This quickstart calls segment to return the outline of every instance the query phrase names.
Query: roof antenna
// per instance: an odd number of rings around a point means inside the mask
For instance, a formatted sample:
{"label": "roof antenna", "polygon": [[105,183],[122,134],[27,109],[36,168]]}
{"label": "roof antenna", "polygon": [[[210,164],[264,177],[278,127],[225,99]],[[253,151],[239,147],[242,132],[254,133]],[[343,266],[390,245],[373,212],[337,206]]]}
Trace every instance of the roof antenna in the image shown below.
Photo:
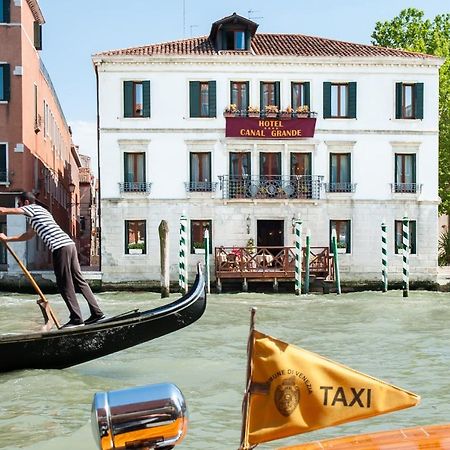
{"label": "roof antenna", "polygon": [[261,16],[252,16],[253,13],[257,13],[260,11],[258,10],[253,10],[251,9],[247,11],[248,13],[248,17],[250,20],[257,19],[263,19],[263,17]]}
{"label": "roof antenna", "polygon": [[193,28],[198,27],[198,25],[190,25],[190,34],[191,38],[193,34]]}

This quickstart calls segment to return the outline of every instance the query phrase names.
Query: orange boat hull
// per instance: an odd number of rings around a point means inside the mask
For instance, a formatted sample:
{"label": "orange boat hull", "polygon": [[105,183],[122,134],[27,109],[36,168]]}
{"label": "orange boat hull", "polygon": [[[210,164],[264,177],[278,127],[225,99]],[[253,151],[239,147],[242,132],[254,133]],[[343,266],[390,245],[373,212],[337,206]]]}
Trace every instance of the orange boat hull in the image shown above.
{"label": "orange boat hull", "polygon": [[317,441],[298,445],[279,448],[278,450],[324,450],[328,449],[339,450],[349,449],[356,450],[428,450],[436,449],[443,450],[450,450],[450,424],[422,426],[417,427],[357,435]]}

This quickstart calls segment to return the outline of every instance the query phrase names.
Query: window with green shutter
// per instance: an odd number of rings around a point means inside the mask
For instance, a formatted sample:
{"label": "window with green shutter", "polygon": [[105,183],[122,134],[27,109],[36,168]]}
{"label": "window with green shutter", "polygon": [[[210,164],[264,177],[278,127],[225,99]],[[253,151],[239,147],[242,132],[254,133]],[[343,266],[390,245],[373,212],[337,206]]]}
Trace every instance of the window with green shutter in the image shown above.
{"label": "window with green shutter", "polygon": [[33,25],[34,25],[34,45],[37,50],[42,50],[42,27],[40,23],[35,21]]}
{"label": "window with green shutter", "polygon": [[423,119],[424,83],[396,83],[396,99],[395,103],[396,107],[395,115],[396,119]]}
{"label": "window with green shutter", "polygon": [[142,117],[150,117],[150,81],[125,81],[123,85],[124,91],[124,117],[131,117],[135,118]]}
{"label": "window with green shutter", "polygon": [[212,117],[216,117],[216,82],[214,81],[205,82],[201,81],[190,81],[189,86],[189,94],[190,116],[192,118]]}
{"label": "window with green shutter", "polygon": [[291,106],[294,110],[294,111],[298,109],[306,106],[310,109],[310,82],[291,82]]}
{"label": "window with green shutter", "polygon": [[0,23],[9,23],[10,21],[10,1],[12,0],[0,0]]}
{"label": "window with green shutter", "polygon": [[0,101],[9,101],[10,99],[10,65],[8,64],[0,64]]}
{"label": "window with green shutter", "polygon": [[280,110],[280,82],[260,82],[260,108],[263,112],[267,106],[277,106]]}
{"label": "window with green shutter", "polygon": [[0,183],[6,183],[8,182],[7,161],[7,144],[3,143],[1,144],[0,145]]}
{"label": "window with green shutter", "polygon": [[357,82],[343,83],[337,83],[325,82],[323,85],[323,105],[324,113],[323,111],[324,118],[356,118],[357,98]]}

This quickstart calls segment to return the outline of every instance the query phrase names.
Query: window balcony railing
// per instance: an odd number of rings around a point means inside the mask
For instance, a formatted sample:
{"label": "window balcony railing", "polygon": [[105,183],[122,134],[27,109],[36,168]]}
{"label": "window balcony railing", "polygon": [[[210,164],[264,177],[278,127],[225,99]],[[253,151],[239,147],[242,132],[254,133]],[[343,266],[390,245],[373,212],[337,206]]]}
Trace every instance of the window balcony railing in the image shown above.
{"label": "window balcony railing", "polygon": [[295,112],[277,111],[279,112],[260,111],[250,112],[246,110],[236,110],[234,111],[224,111],[224,117],[242,117],[271,118],[287,118],[285,119],[294,118],[316,118],[318,114],[317,112],[309,111],[299,113]]}
{"label": "window balcony railing", "polygon": [[422,189],[422,184],[412,183],[391,183],[391,189],[393,193],[421,193]]}
{"label": "window balcony railing", "polygon": [[330,183],[325,183],[325,188],[326,192],[331,193],[354,193],[356,189],[357,184],[356,183],[346,182],[334,182]]}
{"label": "window balcony railing", "polygon": [[193,181],[189,182],[185,182],[186,193],[187,192],[215,192],[217,187],[218,182],[203,181],[205,182],[197,181]]}
{"label": "window balcony railing", "polygon": [[153,183],[147,182],[122,182],[120,183],[119,184],[120,192],[123,193],[129,192],[142,193],[150,193],[151,191],[151,184]]}
{"label": "window balcony railing", "polygon": [[232,176],[224,175],[219,177],[221,190],[223,198],[274,199],[319,199],[320,195],[322,180],[323,176],[312,175],[294,176]]}

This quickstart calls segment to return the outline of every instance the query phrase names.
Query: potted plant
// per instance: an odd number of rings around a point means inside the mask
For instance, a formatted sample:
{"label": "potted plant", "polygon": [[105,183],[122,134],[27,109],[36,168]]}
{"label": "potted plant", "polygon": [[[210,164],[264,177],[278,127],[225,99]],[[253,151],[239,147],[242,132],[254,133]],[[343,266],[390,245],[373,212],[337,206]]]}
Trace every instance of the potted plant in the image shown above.
{"label": "potted plant", "polygon": [[347,253],[347,244],[344,242],[338,242],[337,245],[337,252],[341,254],[346,253]]}
{"label": "potted plant", "polygon": [[249,106],[247,110],[248,114],[248,117],[260,117],[260,111],[258,107],[254,106]]}
{"label": "potted plant", "polygon": [[294,109],[290,106],[288,106],[284,109],[286,110],[281,111],[281,117],[287,118],[291,118],[294,112]]}
{"label": "potted plant", "polygon": [[204,254],[205,252],[204,243],[202,242],[193,242],[193,247],[195,255],[196,254]]}
{"label": "potted plant", "polygon": [[274,105],[266,105],[264,111],[265,109],[265,113],[266,117],[277,117],[279,110],[278,106]]}
{"label": "potted plant", "polygon": [[253,239],[251,238],[249,238],[246,245],[246,249],[249,254],[253,254],[256,253],[256,247]]}
{"label": "potted plant", "polygon": [[128,246],[128,253],[131,254],[142,254],[144,250],[145,245],[143,242],[139,242],[137,243],[129,243]]}
{"label": "potted plant", "polygon": [[224,111],[224,116],[227,117],[232,117],[236,116],[239,111],[238,110],[236,104],[231,104],[227,106]]}
{"label": "potted plant", "polygon": [[297,117],[308,117],[309,115],[309,106],[307,105],[302,105],[298,107],[297,106],[296,111]]}

